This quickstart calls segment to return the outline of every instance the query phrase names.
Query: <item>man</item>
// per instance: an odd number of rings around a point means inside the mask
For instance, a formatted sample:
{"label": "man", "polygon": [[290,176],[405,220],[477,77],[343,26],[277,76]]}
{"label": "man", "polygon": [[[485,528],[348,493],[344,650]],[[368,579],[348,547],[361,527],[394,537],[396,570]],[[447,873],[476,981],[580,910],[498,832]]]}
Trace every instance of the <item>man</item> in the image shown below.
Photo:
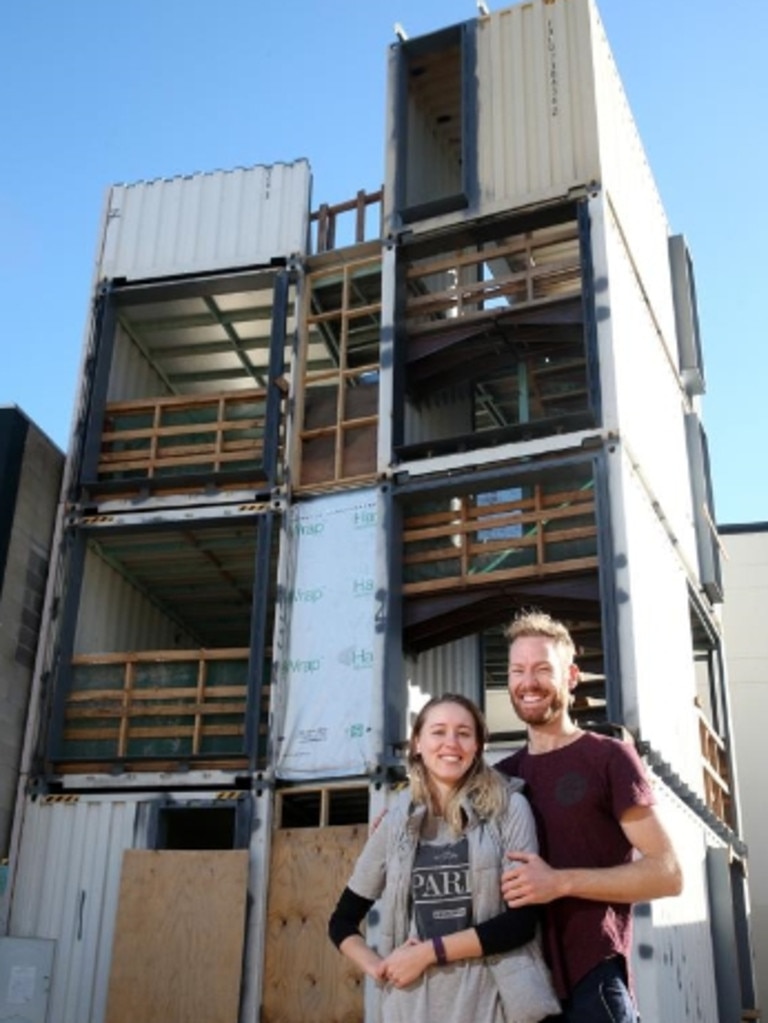
{"label": "man", "polygon": [[502,875],[502,891],[510,908],[548,903],[545,921],[545,949],[562,1006],[564,1023],[635,1023],[637,1016],[630,990],[628,968],[631,943],[631,903],[680,893],[682,886],[681,871],[669,838],[654,808],[654,796],[634,747],[619,740],[583,731],[570,716],[571,696],[579,678],[574,643],[565,625],[539,612],[518,616],[506,631],[509,647],[509,693],[515,712],[528,727],[528,745],[496,765],[503,773],[524,778],[537,821],[541,855],[511,850],[508,857],[516,864]]}

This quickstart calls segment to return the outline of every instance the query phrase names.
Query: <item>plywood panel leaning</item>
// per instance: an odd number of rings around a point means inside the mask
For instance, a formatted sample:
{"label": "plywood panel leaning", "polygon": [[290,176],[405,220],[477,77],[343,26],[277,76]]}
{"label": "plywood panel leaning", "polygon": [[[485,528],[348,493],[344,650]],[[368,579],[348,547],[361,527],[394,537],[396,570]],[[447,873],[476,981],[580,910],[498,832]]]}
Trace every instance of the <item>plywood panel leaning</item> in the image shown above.
{"label": "plywood panel leaning", "polygon": [[368,825],[347,825],[310,829],[288,829],[275,831],[271,861],[262,1016],[262,1023],[363,1023],[363,979],[357,970],[337,952],[327,936],[327,921],[366,838]]}
{"label": "plywood panel leaning", "polygon": [[216,851],[161,851],[127,850],[124,855],[105,1023],[186,1023],[193,1018],[210,1023],[237,1023],[239,1006],[248,873],[248,850]]}

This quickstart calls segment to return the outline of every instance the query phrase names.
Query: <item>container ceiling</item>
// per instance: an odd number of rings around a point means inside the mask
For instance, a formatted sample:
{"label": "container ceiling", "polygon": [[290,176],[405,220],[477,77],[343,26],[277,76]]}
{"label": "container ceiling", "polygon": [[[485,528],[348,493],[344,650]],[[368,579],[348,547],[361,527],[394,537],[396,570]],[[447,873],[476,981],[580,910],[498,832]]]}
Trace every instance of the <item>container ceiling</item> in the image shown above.
{"label": "container ceiling", "polygon": [[249,646],[254,582],[257,532],[255,523],[251,520],[241,525],[179,528],[172,531],[147,528],[121,533],[101,532],[91,540],[91,548],[129,583],[172,620],[193,636],[200,646],[208,648]]}
{"label": "container ceiling", "polygon": [[[264,272],[227,278],[201,278],[176,284],[133,286],[126,292],[118,293],[118,322],[124,333],[140,350],[172,394],[183,395],[266,387],[272,326],[274,273]],[[289,316],[286,333],[290,335],[295,326]],[[293,306],[293,292],[289,296],[289,312]]]}

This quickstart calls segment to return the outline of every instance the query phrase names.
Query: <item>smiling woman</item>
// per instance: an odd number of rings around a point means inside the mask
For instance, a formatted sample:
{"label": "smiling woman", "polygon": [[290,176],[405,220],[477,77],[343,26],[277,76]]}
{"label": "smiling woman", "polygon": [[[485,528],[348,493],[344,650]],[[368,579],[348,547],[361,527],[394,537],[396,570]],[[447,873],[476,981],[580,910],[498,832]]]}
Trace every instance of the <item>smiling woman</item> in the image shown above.
{"label": "smiling woman", "polygon": [[[408,747],[409,786],[371,835],[330,920],[329,937],[380,989],[383,1023],[420,1019],[428,1023],[463,1023],[470,1015],[478,1023],[532,1023],[559,1011],[536,936],[538,918],[536,908],[506,909],[499,894],[506,849],[536,850],[535,828],[530,807],[513,779],[504,780],[485,763],[482,750],[488,734],[480,709],[462,695],[447,694],[428,701],[415,720]],[[378,947],[369,947],[359,930],[360,924],[378,898],[382,898]]]}
{"label": "smiling woman", "polygon": [[443,810],[457,785],[472,766],[479,752],[477,730],[472,713],[460,703],[444,701],[430,708],[423,718],[424,723],[418,734],[413,734],[411,758],[414,763],[421,761],[429,793],[435,803]]}

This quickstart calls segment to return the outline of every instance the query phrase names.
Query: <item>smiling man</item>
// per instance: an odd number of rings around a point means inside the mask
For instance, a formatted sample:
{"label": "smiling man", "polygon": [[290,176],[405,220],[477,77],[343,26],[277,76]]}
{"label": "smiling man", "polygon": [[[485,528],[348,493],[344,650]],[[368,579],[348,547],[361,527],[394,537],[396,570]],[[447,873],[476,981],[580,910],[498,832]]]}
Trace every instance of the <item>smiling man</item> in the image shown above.
{"label": "smiling man", "polygon": [[631,903],[680,893],[682,875],[671,842],[654,808],[655,799],[640,759],[631,744],[582,730],[570,715],[571,697],[579,679],[573,640],[564,624],[536,611],[518,616],[506,631],[509,647],[509,693],[514,710],[528,728],[528,745],[496,765],[502,773],[524,779],[537,822],[541,856],[511,849],[508,856],[515,864],[502,875],[502,892],[510,908],[546,903],[545,950],[563,1008],[563,1023],[635,1023],[638,1017],[630,991],[628,964],[631,946]]}

